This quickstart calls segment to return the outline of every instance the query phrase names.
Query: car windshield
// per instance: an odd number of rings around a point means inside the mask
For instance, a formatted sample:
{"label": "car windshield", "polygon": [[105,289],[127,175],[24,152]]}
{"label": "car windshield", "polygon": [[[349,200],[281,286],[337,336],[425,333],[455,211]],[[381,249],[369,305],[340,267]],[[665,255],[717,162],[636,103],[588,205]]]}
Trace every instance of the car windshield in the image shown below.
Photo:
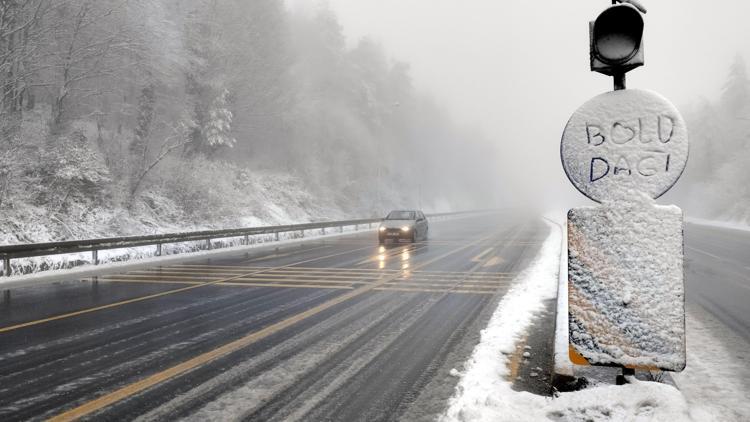
{"label": "car windshield", "polygon": [[391,211],[386,218],[386,220],[415,220],[415,212],[413,211]]}

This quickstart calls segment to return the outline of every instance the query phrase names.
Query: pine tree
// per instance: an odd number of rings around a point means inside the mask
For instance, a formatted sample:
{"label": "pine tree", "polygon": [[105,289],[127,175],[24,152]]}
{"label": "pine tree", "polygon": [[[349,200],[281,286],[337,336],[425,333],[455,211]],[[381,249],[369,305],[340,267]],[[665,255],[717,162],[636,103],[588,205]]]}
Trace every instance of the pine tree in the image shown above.
{"label": "pine tree", "polygon": [[742,56],[738,54],[735,58],[730,68],[728,79],[724,85],[721,100],[722,105],[731,116],[735,117],[744,115],[750,101],[750,82],[748,79],[747,71],[745,62]]}
{"label": "pine tree", "polygon": [[203,128],[203,137],[207,147],[214,150],[223,147],[233,147],[237,141],[231,136],[231,126],[233,115],[228,108],[227,98],[230,92],[225,89],[214,101],[208,113],[208,117]]}

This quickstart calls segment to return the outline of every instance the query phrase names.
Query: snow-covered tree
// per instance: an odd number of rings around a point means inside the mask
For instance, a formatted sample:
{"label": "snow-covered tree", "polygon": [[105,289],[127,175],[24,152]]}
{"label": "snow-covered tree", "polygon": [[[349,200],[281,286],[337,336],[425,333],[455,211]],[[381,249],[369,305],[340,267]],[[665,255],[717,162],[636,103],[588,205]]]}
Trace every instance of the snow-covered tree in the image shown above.
{"label": "snow-covered tree", "polygon": [[738,54],[730,67],[728,78],[724,85],[721,98],[721,102],[725,110],[733,116],[737,116],[745,114],[750,103],[750,81],[748,78],[746,64],[742,56]]}
{"label": "snow-covered tree", "polygon": [[208,117],[202,129],[202,135],[208,147],[215,149],[223,147],[233,147],[237,141],[232,137],[232,123],[233,113],[228,109],[227,98],[230,92],[225,89],[213,102],[208,112]]}

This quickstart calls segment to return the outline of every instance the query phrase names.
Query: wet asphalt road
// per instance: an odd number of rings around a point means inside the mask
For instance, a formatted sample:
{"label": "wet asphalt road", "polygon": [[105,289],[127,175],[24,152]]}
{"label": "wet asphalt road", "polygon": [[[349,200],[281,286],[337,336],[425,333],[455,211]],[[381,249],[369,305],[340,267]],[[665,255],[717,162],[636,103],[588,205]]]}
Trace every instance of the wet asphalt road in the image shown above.
{"label": "wet asphalt road", "polygon": [[[432,420],[442,411],[458,379],[449,373],[467,359],[490,315],[516,275],[534,258],[549,228],[539,219],[508,212],[431,223],[429,240],[378,247],[374,232],[322,239],[266,250],[101,276],[96,280],[73,280],[13,290],[11,300],[0,305],[0,419],[5,421],[37,419],[156,420],[331,420],[335,421]],[[551,365],[552,326],[544,323],[527,337],[534,346],[534,365]],[[536,379],[524,388],[543,389]],[[527,373],[520,362],[519,374]]]}
{"label": "wet asphalt road", "polygon": [[750,343],[750,232],[691,224],[687,224],[685,228],[686,298],[706,309]]}

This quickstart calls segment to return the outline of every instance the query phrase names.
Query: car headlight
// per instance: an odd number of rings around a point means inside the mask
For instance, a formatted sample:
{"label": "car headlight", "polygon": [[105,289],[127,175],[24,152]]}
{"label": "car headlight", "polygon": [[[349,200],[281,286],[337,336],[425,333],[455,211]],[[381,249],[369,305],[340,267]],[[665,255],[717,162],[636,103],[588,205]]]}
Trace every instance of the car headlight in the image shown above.
{"label": "car headlight", "polygon": [[408,226],[404,226],[400,229],[404,232],[408,232],[411,228]]}
{"label": "car headlight", "polygon": [[379,229],[380,232],[384,232],[386,229],[386,227],[382,226],[380,226]]}

